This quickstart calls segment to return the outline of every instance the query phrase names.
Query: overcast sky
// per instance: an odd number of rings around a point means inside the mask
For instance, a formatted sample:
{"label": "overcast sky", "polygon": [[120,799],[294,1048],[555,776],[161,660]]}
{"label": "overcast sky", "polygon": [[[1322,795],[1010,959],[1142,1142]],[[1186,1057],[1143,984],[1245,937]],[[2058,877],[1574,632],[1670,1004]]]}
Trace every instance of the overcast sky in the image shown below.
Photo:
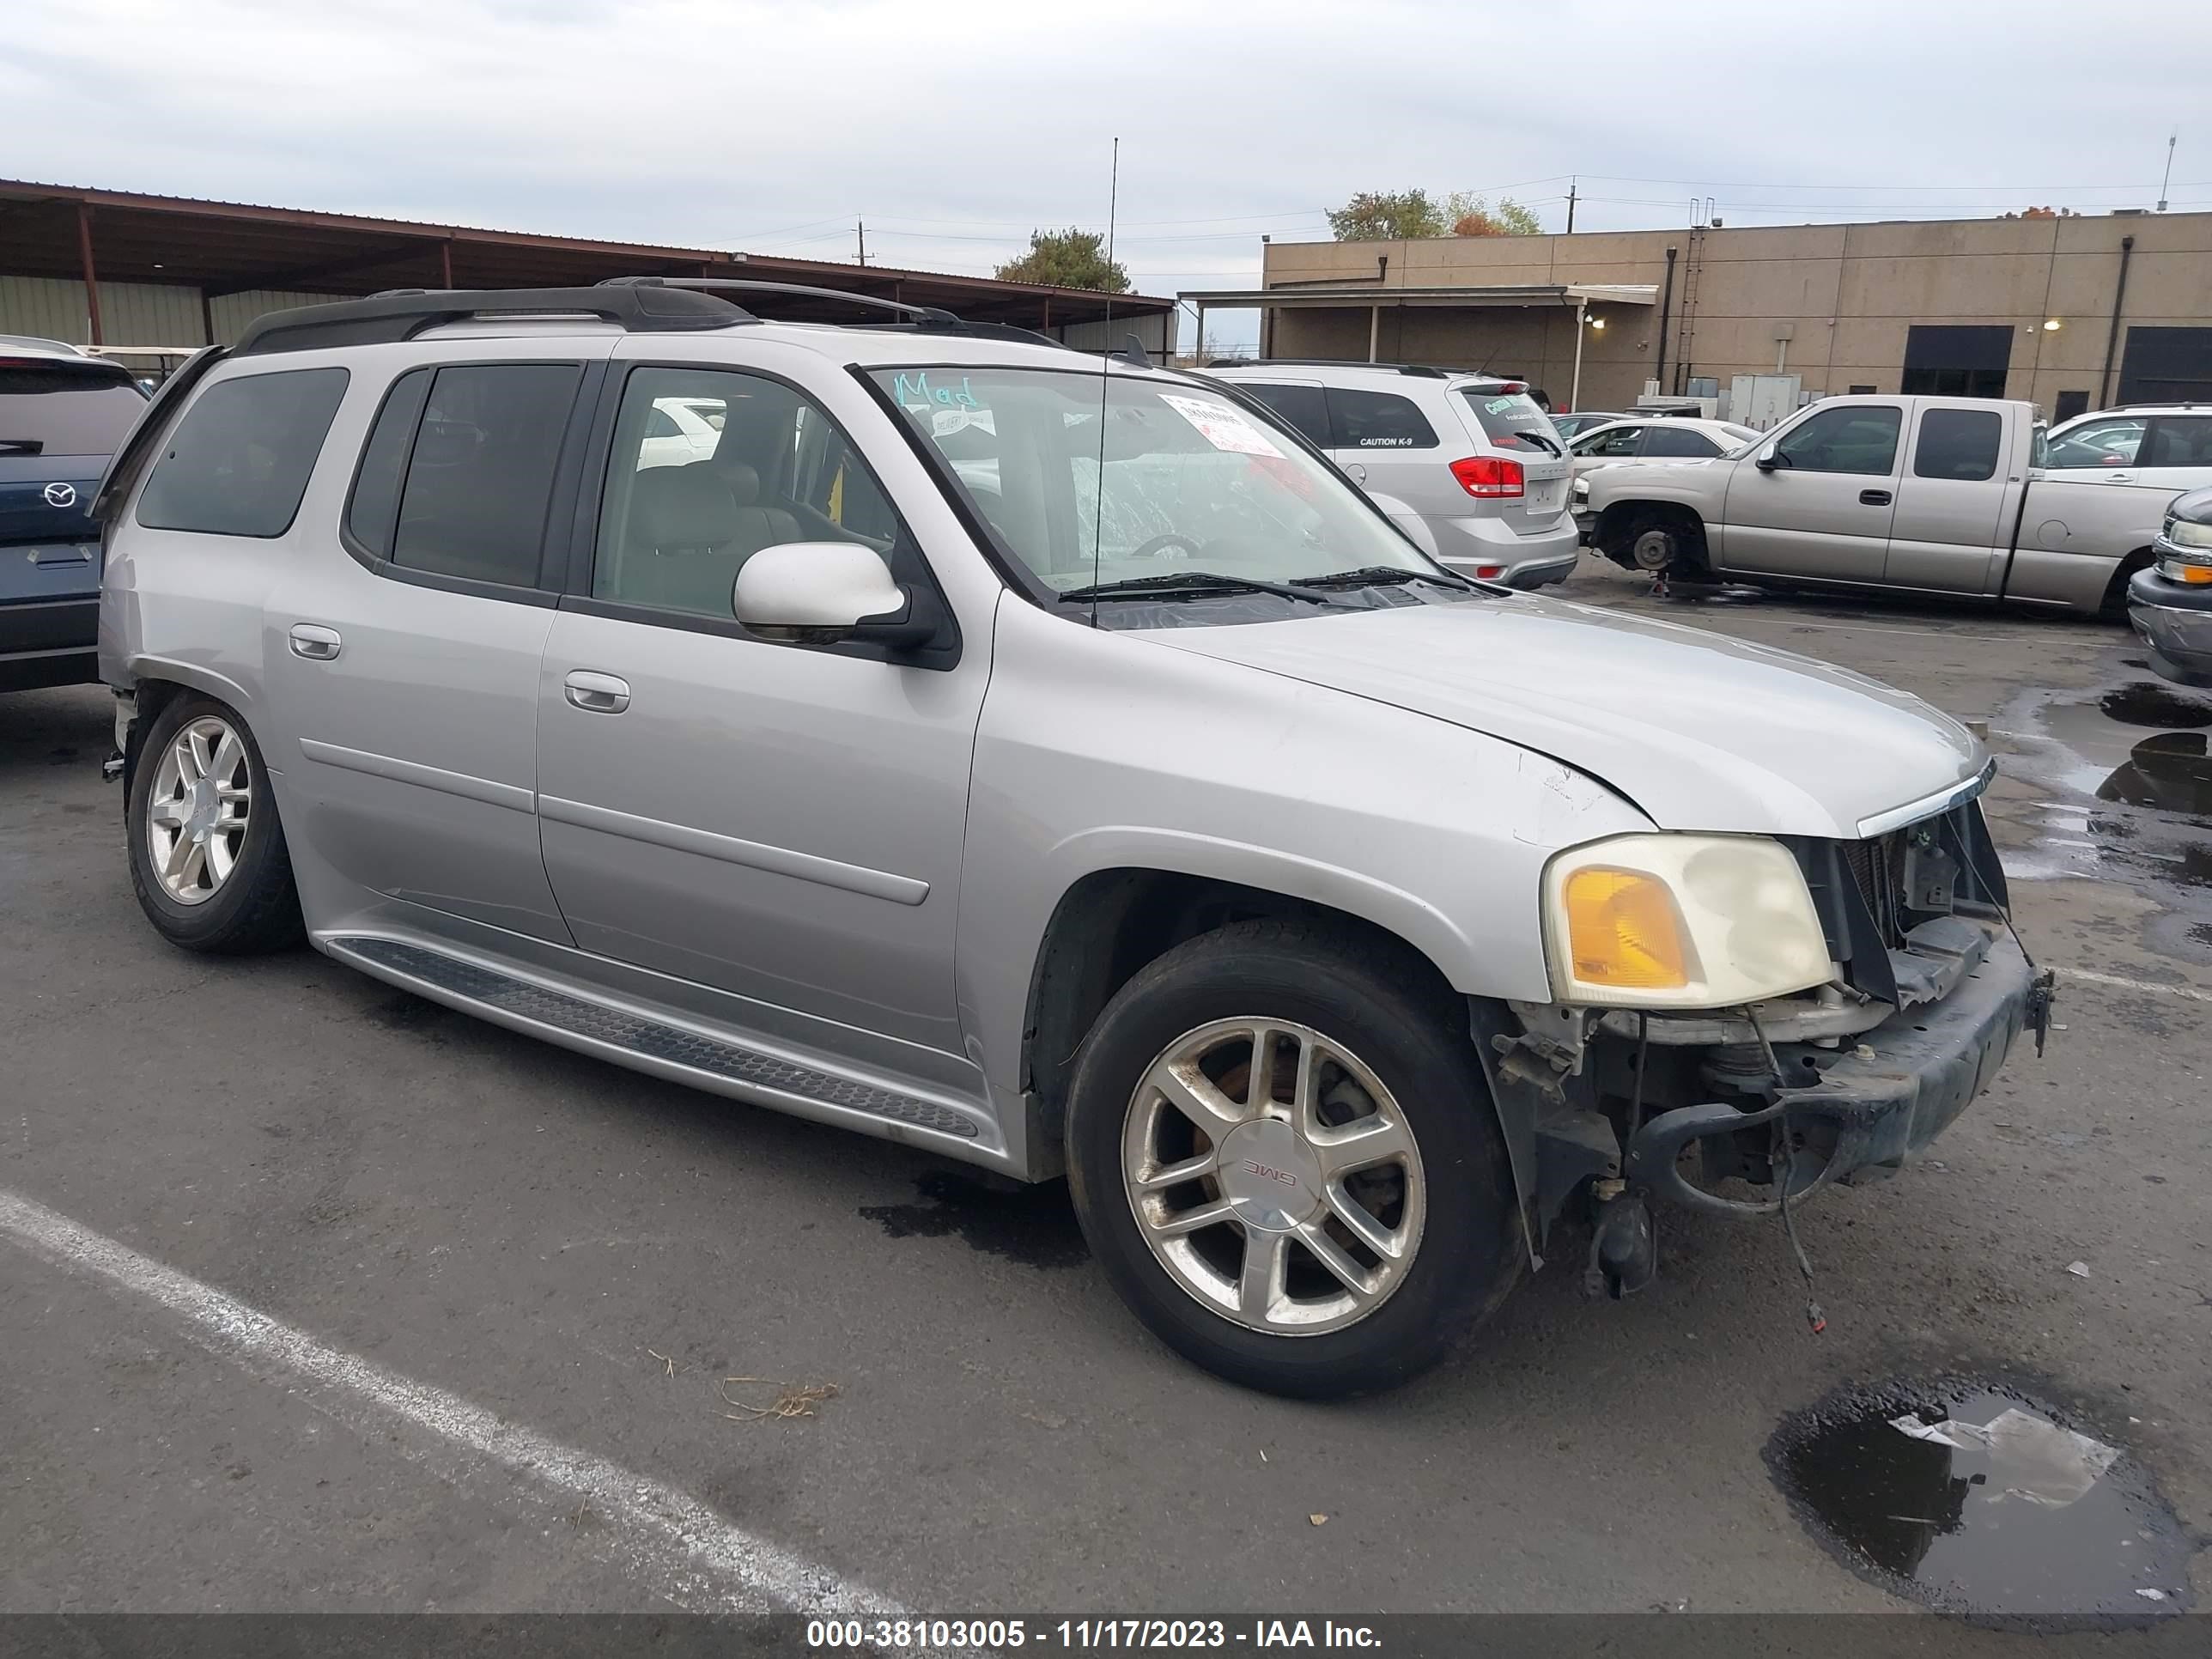
{"label": "overcast sky", "polygon": [[848,0],[767,5],[678,0],[7,0],[0,26],[0,174],[52,182],[656,243],[847,259],[864,219],[872,262],[986,275],[1037,226],[1105,227],[1110,140],[1122,140],[1117,253],[1146,292],[1252,285],[1261,238],[1326,240],[1324,209],[1364,188],[1468,189],[1512,195],[1562,228],[1570,175],[1581,175],[1577,229],[1683,224],[1700,196],[1729,224],[1993,214],[2031,205],[2148,206],[2156,199],[2168,132],[2180,126],[2172,207],[2212,208],[2212,5],[2101,10],[2046,0],[1501,0],[1041,4],[981,0]]}

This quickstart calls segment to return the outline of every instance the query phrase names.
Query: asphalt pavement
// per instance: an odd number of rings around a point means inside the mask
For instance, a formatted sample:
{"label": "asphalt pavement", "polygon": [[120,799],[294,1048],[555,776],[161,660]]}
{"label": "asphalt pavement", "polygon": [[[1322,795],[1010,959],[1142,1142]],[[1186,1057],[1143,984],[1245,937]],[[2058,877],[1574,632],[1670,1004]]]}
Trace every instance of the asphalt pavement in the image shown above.
{"label": "asphalt pavement", "polygon": [[1585,1303],[1573,1260],[1555,1261],[1444,1369],[1389,1397],[1316,1407],[1248,1394],[1190,1369],[1145,1335],[1089,1264],[1060,1188],[1001,1192],[913,1152],[707,1097],[542,1045],[407,996],[308,951],[233,963],[173,951],[140,918],[125,874],[105,690],[89,686],[0,699],[0,1607],[15,1611],[911,1607],[934,1613],[1057,1612],[1879,1609],[1900,1604],[1808,1530],[1762,1454],[1783,1418],[1854,1385],[1955,1375],[2026,1390],[2128,1454],[2200,1540],[2212,1531],[2212,837],[2148,738],[2141,653],[2122,629],[2086,619],[1817,600],[1668,602],[1592,563],[1565,594],[1841,661],[1983,725],[2003,763],[1990,805],[2029,945],[2062,973],[2057,1030],[2045,1059],[2023,1050],[1924,1162],[1884,1184],[1827,1194],[1797,1216],[1829,1328],[1807,1331],[1796,1268],[1778,1228],[1667,1215],[1660,1280],[1624,1304]]}

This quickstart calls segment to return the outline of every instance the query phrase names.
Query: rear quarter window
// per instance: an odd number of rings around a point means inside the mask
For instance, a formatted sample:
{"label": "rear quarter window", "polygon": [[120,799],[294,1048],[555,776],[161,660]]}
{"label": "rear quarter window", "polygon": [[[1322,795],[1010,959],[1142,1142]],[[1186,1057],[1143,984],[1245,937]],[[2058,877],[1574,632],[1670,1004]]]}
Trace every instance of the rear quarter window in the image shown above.
{"label": "rear quarter window", "polygon": [[1330,386],[1326,394],[1337,448],[1368,450],[1419,449],[1437,447],[1439,441],[1434,428],[1413,399],[1401,395]]}
{"label": "rear quarter window", "polygon": [[139,500],[136,521],[143,527],[260,538],[281,537],[290,526],[349,378],[345,368],[322,368],[238,377],[208,386],[170,435]]}

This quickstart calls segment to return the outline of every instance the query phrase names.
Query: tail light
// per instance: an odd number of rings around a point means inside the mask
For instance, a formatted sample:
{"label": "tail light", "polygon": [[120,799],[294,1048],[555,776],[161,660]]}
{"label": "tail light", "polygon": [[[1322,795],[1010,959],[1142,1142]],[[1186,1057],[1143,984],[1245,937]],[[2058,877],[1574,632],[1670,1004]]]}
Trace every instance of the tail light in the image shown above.
{"label": "tail light", "polygon": [[1474,574],[1480,579],[1497,579],[1504,574],[1504,566],[1498,564],[1487,564],[1477,566]]}
{"label": "tail light", "polygon": [[1455,479],[1470,496],[1483,499],[1521,498],[1524,493],[1524,473],[1520,461],[1499,457],[1476,456],[1452,462],[1449,469]]}

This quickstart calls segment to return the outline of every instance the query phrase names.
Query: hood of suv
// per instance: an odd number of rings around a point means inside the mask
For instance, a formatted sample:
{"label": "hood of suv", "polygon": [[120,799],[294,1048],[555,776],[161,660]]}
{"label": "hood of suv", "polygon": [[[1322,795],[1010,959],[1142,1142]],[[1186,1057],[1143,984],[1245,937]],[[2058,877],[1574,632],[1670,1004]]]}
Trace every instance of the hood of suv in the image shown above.
{"label": "hood of suv", "polygon": [[1973,779],[1987,762],[1980,743],[1963,726],[1917,698],[1839,667],[1674,623],[1623,617],[1554,600],[1518,595],[1485,602],[1404,607],[1257,624],[1164,629],[1146,635],[1161,644],[1375,700],[1475,730],[1552,757],[1609,784],[1664,829],[1857,838],[1859,822]]}

